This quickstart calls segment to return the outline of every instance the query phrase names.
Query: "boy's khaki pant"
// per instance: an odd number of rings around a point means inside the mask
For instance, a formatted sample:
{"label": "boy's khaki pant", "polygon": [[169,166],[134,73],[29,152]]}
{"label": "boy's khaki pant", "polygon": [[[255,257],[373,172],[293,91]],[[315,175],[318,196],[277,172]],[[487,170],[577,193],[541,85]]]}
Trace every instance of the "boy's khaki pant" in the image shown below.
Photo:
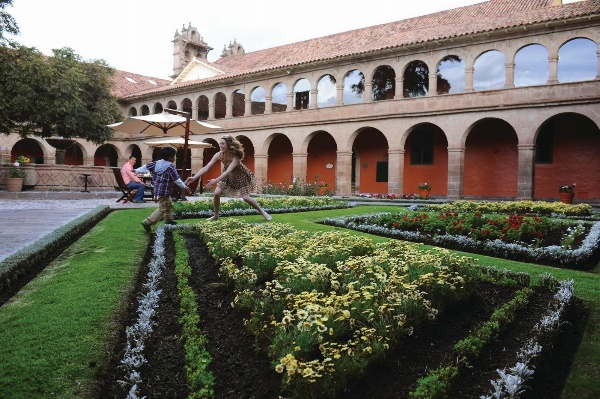
{"label": "boy's khaki pant", "polygon": [[146,224],[151,225],[155,224],[161,220],[164,220],[165,222],[173,220],[173,204],[170,196],[163,196],[158,198],[159,206],[150,216],[145,219]]}

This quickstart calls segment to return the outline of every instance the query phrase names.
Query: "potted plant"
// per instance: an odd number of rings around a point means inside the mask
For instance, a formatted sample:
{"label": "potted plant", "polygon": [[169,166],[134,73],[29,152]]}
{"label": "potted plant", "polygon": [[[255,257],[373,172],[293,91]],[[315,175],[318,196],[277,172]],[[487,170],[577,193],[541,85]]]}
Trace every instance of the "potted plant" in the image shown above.
{"label": "potted plant", "polygon": [[12,192],[17,192],[22,190],[23,182],[25,175],[25,171],[23,167],[25,163],[29,163],[31,161],[26,156],[20,155],[15,162],[9,164],[9,175],[6,180],[7,191]]}
{"label": "potted plant", "polygon": [[562,203],[571,204],[573,200],[574,196],[574,189],[576,185],[576,183],[572,183],[571,185],[563,185],[559,187],[559,195]]}
{"label": "potted plant", "polygon": [[419,193],[422,198],[428,198],[430,193],[431,187],[427,182],[420,182],[422,183],[418,183],[418,187]]}

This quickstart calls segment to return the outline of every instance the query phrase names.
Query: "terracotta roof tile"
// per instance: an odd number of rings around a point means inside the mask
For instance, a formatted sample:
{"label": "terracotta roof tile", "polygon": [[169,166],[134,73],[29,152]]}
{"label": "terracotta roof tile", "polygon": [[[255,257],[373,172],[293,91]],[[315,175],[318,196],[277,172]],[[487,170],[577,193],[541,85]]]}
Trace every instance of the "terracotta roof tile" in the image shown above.
{"label": "terracotta roof tile", "polygon": [[142,75],[119,70],[115,70],[113,80],[114,84],[111,93],[118,98],[126,97],[133,94],[148,90],[156,89],[170,84],[171,81]]}
{"label": "terracotta roof tile", "polygon": [[222,57],[213,64],[228,74],[195,81],[182,82],[171,86],[139,92],[135,95],[166,91],[172,88],[183,87],[261,71],[283,68],[307,63],[394,48],[503,29],[600,13],[600,0],[588,0],[551,7],[552,0],[491,0],[481,3],[394,22],[359,29],[235,56]]}

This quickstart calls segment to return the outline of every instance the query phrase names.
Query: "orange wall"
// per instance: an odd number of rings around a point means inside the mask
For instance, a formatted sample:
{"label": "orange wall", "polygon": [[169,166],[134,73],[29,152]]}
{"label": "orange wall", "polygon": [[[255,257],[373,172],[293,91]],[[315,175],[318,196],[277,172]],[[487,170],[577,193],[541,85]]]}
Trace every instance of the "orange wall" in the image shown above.
{"label": "orange wall", "polygon": [[360,168],[360,183],[355,185],[360,193],[388,193],[388,182],[376,182],[377,162],[388,162],[388,148],[387,141],[383,135],[379,131],[372,129],[367,129],[359,134],[353,145],[353,150],[357,155],[358,162],[356,166],[358,175],[358,168]]}
{"label": "orange wall", "polygon": [[516,135],[510,126],[500,120],[487,120],[480,123],[469,135],[466,142],[465,159],[464,187],[463,196],[512,197],[517,197],[518,152]]}
{"label": "orange wall", "polygon": [[277,135],[270,144],[268,155],[267,180],[269,183],[288,182],[293,178],[293,166],[292,147],[291,143],[287,137],[283,135]]}
{"label": "orange wall", "polygon": [[535,179],[534,198],[559,198],[558,190],[559,186],[575,183],[575,199],[587,200],[600,198],[600,133],[590,120],[579,118],[573,118],[566,116],[555,121],[553,164],[536,164],[535,171]]}
{"label": "orange wall", "polygon": [[404,168],[403,189],[403,194],[414,194],[418,193],[418,183],[423,182],[427,182],[431,187],[431,195],[438,195],[445,196],[447,193],[448,168],[447,141],[445,136],[441,129],[436,129],[434,133],[434,148],[433,165],[411,165],[411,157],[410,153],[411,143],[411,139],[418,131],[412,132],[409,136],[405,144]]}
{"label": "orange wall", "polygon": [[[313,182],[318,175],[318,182],[326,182],[330,190],[335,190],[335,186],[336,180],[335,176],[336,170],[335,166],[337,157],[335,140],[329,134],[321,132],[315,135],[311,140],[308,147],[306,181]],[[334,168],[327,168],[326,164],[332,164]]]}

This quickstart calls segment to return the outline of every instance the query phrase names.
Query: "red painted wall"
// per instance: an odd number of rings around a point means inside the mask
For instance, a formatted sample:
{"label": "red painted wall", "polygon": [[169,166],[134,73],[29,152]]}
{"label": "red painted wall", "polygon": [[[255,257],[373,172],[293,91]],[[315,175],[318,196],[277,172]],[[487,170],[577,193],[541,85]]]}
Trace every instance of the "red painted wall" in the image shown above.
{"label": "red painted wall", "polygon": [[[326,182],[330,190],[335,190],[336,176],[335,178],[336,168],[336,160],[337,156],[336,151],[337,149],[335,141],[332,136],[324,132],[320,132],[313,137],[308,145],[307,166],[306,178],[307,182],[313,182],[318,175],[318,182]],[[326,164],[332,164],[334,168],[327,168]]]}
{"label": "red painted wall", "polygon": [[[202,180],[205,185],[210,179],[217,178],[222,172],[222,166],[221,162],[216,162],[209,171],[208,171],[202,176]],[[213,148],[204,149],[203,156],[203,166],[209,163],[212,158],[219,150],[218,141],[209,141],[213,146]],[[214,186],[208,189],[214,190]],[[194,171],[195,174],[198,171]]]}
{"label": "red painted wall", "polygon": [[516,132],[504,121],[488,119],[481,122],[469,133],[466,143],[465,158],[464,188],[463,195],[468,196],[503,197],[517,197],[518,152]]}
{"label": "red painted wall", "polygon": [[292,147],[291,143],[287,137],[283,135],[279,135],[274,138],[269,147],[268,156],[267,181],[269,183],[290,182],[293,177],[293,166]]}
{"label": "red painted wall", "polygon": [[407,139],[405,146],[404,166],[403,187],[403,194],[418,194],[418,183],[423,182],[429,183],[432,188],[430,195],[447,196],[448,165],[447,140],[442,130],[437,127],[434,132],[434,153],[432,165],[411,165],[411,137],[418,133],[418,130],[411,133]]}
{"label": "red painted wall", "polygon": [[388,193],[388,182],[376,182],[377,162],[388,162],[388,146],[387,141],[380,131],[373,129],[366,129],[357,136],[353,145],[353,151],[356,153],[358,161],[356,167],[360,169],[360,181],[355,185],[360,193]]}
{"label": "red painted wall", "polygon": [[600,199],[600,131],[589,119],[571,114],[557,117],[553,119],[554,129],[554,140],[553,159],[551,164],[535,164],[535,177],[534,198],[559,198],[558,190],[559,186],[576,183],[575,192],[575,200]]}

